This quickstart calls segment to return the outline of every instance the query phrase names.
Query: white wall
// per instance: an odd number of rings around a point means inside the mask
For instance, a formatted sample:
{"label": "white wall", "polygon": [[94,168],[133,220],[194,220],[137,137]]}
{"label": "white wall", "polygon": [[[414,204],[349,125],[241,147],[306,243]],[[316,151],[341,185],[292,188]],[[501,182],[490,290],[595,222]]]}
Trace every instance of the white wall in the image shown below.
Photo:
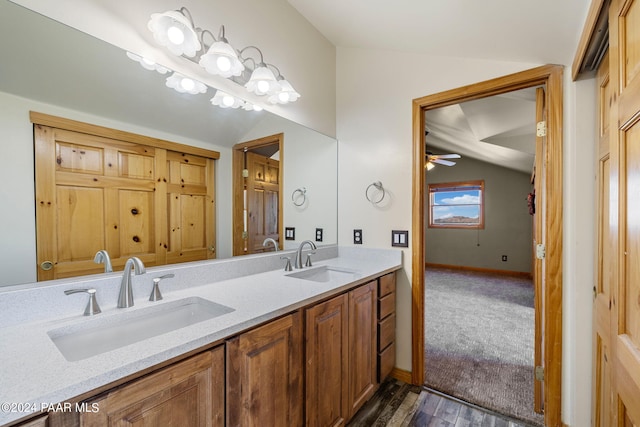
{"label": "white wall", "polygon": [[[250,132],[243,136],[242,142],[278,133],[284,133],[283,163],[284,167],[283,198],[284,227],[295,227],[295,241],[281,241],[283,249],[296,249],[300,242],[306,240],[315,241],[315,228],[323,228],[323,241],[317,245],[336,244],[338,231],[337,204],[338,179],[337,172],[337,158],[338,144],[336,140],[287,120],[271,115],[268,120],[264,120],[254,126]],[[298,188],[306,188],[306,201],[299,206],[294,205],[291,194]],[[303,201],[296,199],[298,205]]]}
{"label": "white wall", "polygon": [[231,150],[202,141],[187,139],[183,137],[83,113],[31,100],[0,92],[0,158],[4,159],[3,166],[0,170],[0,180],[3,184],[0,188],[0,235],[3,239],[0,248],[0,286],[37,281],[35,231],[33,127],[29,118],[29,111],[39,112],[131,132],[217,151],[221,153],[221,158],[216,161],[217,239],[218,257],[223,258],[231,256],[231,185]]}
{"label": "white wall", "polygon": [[[364,246],[389,247],[391,229],[411,230],[412,194],[412,99],[542,65],[443,57],[436,57],[407,53],[337,48],[337,136],[340,143],[339,166],[339,244],[352,245],[352,229],[363,228]],[[591,152],[594,142],[592,128],[593,120],[583,120],[594,107],[587,83],[574,84],[565,76],[565,211],[564,336],[563,420],[571,426],[589,425],[590,392],[588,386],[591,373],[588,344],[591,332],[591,306],[586,293],[593,283],[589,272],[579,271],[578,260],[583,259],[590,265],[593,251],[592,222],[584,212],[585,204],[592,210],[590,202],[594,189],[591,161],[585,151]],[[397,368],[411,371],[411,247],[404,251],[404,268],[398,277]],[[363,197],[366,186],[376,180],[381,180],[389,194],[388,202],[382,207],[373,206]],[[409,71],[398,73],[397,63],[409,65]]]}

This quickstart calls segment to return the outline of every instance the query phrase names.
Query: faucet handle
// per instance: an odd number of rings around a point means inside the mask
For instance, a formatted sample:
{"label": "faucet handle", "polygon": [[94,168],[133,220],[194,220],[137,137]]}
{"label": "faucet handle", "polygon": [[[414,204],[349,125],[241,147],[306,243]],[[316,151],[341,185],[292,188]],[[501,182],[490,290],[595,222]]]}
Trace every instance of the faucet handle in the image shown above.
{"label": "faucet handle", "polygon": [[153,281],[153,288],[149,298],[149,301],[158,301],[163,299],[159,288],[159,284],[161,280],[175,277],[175,274],[171,273],[154,278]]}
{"label": "faucet handle", "polygon": [[67,295],[78,293],[88,293],[90,296],[86,307],[84,313],[85,316],[90,316],[101,313],[101,310],[97,302],[96,297],[96,289],[92,288],[87,289],[71,289],[63,291]]}
{"label": "faucet handle", "polygon": [[306,261],[305,263],[305,267],[310,267],[312,266],[311,255],[313,255],[317,252],[313,251],[310,251],[312,252],[307,253]]}
{"label": "faucet handle", "polygon": [[281,255],[280,259],[286,259],[286,264],[284,270],[285,271],[292,271],[291,261],[290,257],[282,256]]}

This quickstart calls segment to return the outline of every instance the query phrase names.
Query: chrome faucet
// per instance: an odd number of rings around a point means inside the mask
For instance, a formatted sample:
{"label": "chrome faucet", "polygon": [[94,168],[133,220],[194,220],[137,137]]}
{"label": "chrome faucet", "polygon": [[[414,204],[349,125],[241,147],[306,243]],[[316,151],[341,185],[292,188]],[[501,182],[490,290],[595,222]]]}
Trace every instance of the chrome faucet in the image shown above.
{"label": "chrome faucet", "polygon": [[113,270],[111,260],[106,250],[100,250],[95,254],[94,261],[96,263],[104,263],[104,272],[107,273],[113,272]]}
{"label": "chrome faucet", "polygon": [[131,257],[126,262],[122,279],[121,284],[117,307],[122,308],[130,307],[134,305],[132,286],[131,281],[131,269],[134,268],[135,275],[147,273],[144,265],[140,259],[136,257]]}
{"label": "chrome faucet", "polygon": [[279,251],[278,244],[273,238],[267,238],[263,241],[262,245],[263,247],[267,247],[269,243],[272,243],[274,247],[275,251]]}
{"label": "chrome faucet", "polygon": [[298,248],[296,253],[295,264],[295,269],[299,269],[303,268],[302,259],[302,250],[305,245],[308,244],[312,250],[318,249],[317,248],[315,244],[315,243],[310,240],[306,240],[302,242]]}

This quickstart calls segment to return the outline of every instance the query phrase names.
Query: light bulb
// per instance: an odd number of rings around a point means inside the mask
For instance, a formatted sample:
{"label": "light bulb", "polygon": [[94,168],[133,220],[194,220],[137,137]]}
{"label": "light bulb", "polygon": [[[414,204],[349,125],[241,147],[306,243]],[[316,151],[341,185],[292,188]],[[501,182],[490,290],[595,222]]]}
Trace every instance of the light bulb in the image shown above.
{"label": "light bulb", "polygon": [[176,45],[180,45],[184,42],[185,36],[182,30],[175,26],[172,26],[168,28],[167,32],[167,36],[170,42]]}
{"label": "light bulb", "polygon": [[188,78],[184,78],[180,83],[183,89],[187,91],[189,91],[193,90],[195,86],[195,83],[192,79]]}
{"label": "light bulb", "polygon": [[290,94],[287,92],[281,92],[278,94],[278,98],[281,103],[288,103],[290,99]]}
{"label": "light bulb", "polygon": [[230,107],[233,105],[234,105],[235,100],[232,96],[228,95],[225,95],[222,101],[225,106]]}
{"label": "light bulb", "polygon": [[231,68],[231,62],[228,57],[223,56],[217,57],[216,64],[220,71],[226,72],[230,70]]}
{"label": "light bulb", "polygon": [[263,80],[262,80],[258,82],[257,83],[257,92],[260,94],[264,94],[268,92],[270,86],[268,82]]}

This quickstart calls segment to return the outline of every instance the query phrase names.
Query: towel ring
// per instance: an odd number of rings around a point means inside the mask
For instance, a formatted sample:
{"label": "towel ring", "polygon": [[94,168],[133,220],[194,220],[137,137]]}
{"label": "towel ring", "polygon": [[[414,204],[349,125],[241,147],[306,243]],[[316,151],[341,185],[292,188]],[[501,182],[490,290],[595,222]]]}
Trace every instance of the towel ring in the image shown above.
{"label": "towel ring", "polygon": [[[384,188],[381,182],[380,181],[376,181],[368,186],[365,191],[365,195],[368,201],[374,204],[379,204],[385,197],[386,193]],[[371,187],[373,187],[382,192],[381,197],[377,200],[372,200],[369,196],[369,191]]]}
{"label": "towel ring", "polygon": [[[294,205],[299,207],[303,205],[306,201],[306,191],[307,191],[305,187],[303,187],[297,189],[293,191],[292,196],[292,200]],[[297,203],[296,200],[300,200],[301,198],[301,202]]]}

